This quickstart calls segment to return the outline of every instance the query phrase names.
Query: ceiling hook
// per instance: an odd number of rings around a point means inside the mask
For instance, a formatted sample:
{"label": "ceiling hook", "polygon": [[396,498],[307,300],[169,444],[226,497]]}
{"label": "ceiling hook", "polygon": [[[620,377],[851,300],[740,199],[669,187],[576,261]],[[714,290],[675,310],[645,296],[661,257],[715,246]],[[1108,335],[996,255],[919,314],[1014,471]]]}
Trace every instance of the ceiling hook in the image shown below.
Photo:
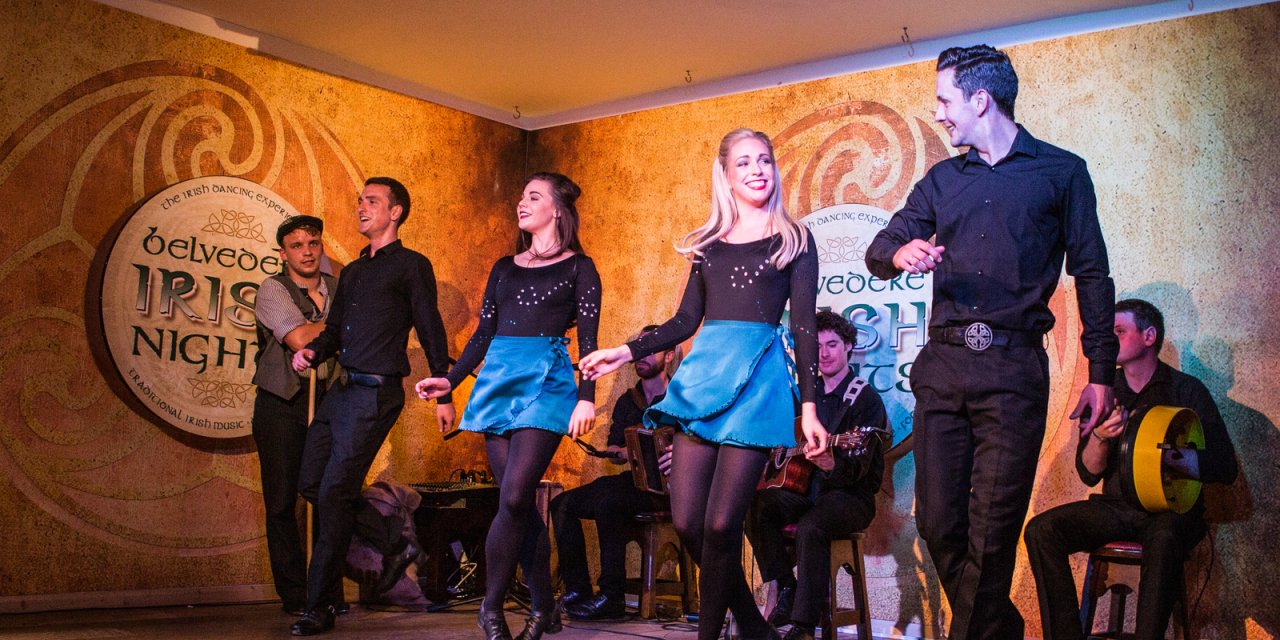
{"label": "ceiling hook", "polygon": [[515,106],[514,109],[513,119],[519,120],[522,116],[519,106]]}
{"label": "ceiling hook", "polygon": [[908,46],[908,57],[914,57],[915,52],[914,45],[908,32],[908,28],[904,26],[902,29],[902,34],[899,39]]}
{"label": "ceiling hook", "polygon": [[691,74],[691,70],[686,70],[684,80],[686,84],[690,84],[693,82],[693,78]]}

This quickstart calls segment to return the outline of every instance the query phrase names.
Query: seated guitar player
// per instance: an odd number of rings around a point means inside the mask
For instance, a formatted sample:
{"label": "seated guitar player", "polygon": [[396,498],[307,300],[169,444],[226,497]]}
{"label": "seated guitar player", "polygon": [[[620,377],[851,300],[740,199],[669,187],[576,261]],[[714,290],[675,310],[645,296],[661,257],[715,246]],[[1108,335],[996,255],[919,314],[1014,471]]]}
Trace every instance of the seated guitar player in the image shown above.
{"label": "seated guitar player", "polygon": [[[873,388],[853,374],[849,361],[857,333],[851,324],[838,314],[822,310],[816,315],[819,343],[819,367],[824,387],[817,401],[818,416],[837,444],[810,462],[800,452],[776,450],[774,460],[793,454],[780,468],[771,460],[765,477],[746,517],[746,533],[765,581],[777,580],[778,600],[768,620],[775,628],[791,623],[786,640],[811,640],[827,595],[831,540],[867,528],[875,513],[875,494],[880,489],[884,467],[883,452],[889,432],[885,406]],[[795,523],[797,527],[795,542],[796,576],[784,545],[783,527]]]}

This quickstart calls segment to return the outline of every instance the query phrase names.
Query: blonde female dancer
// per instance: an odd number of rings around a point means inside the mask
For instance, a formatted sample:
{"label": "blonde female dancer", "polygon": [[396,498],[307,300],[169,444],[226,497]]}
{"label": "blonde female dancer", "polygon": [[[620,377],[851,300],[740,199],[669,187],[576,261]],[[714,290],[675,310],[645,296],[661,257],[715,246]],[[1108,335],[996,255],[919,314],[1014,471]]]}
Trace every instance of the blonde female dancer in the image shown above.
{"label": "blonde female dancer", "polygon": [[[712,173],[714,197],[708,222],[688,235],[677,250],[693,262],[679,311],[657,329],[624,346],[594,352],[579,361],[584,379],[595,380],[628,362],[677,345],[702,328],[690,352],[671,381],[665,399],[647,410],[644,419],[648,426],[671,425],[678,427],[669,487],[676,531],[701,567],[699,639],[713,640],[719,635],[727,610],[732,610],[743,638],[778,638],[758,611],[740,564],[744,516],[772,446],[794,446],[795,399],[799,399],[807,452],[817,455],[826,445],[827,434],[817,417],[815,401],[818,381],[815,315],[818,263],[812,236],[786,213],[771,142],[764,133],[740,128],[723,137]],[[789,301],[791,335],[778,323]],[[795,374],[785,348],[794,334]]]}

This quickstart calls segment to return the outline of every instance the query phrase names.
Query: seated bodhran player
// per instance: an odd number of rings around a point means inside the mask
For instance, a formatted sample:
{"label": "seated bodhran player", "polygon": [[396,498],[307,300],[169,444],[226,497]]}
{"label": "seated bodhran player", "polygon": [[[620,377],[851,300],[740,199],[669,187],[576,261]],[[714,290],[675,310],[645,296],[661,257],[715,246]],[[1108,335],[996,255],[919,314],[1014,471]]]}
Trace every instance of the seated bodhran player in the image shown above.
{"label": "seated bodhran player", "polygon": [[1114,541],[1140,542],[1143,548],[1136,618],[1135,637],[1141,640],[1164,638],[1171,613],[1184,581],[1183,562],[1207,531],[1202,494],[1185,514],[1172,511],[1151,513],[1124,498],[1121,475],[1121,443],[1127,429],[1138,428],[1128,418],[1143,409],[1159,405],[1188,408],[1198,416],[1203,430],[1204,450],[1196,456],[1200,481],[1232,483],[1238,472],[1233,446],[1219,412],[1205,385],[1157,359],[1165,336],[1162,314],[1149,302],[1131,299],[1116,303],[1114,331],[1119,340],[1118,374],[1113,388],[1120,408],[1095,429],[1081,431],[1075,463],[1081,479],[1090,487],[1103,482],[1103,491],[1084,500],[1061,505],[1033,517],[1025,529],[1025,542],[1037,588],[1044,638],[1053,640],[1084,639],[1079,604],[1069,560],[1071,553],[1088,552]]}
{"label": "seated bodhran player", "polygon": [[[589,483],[558,495],[550,504],[559,561],[559,572],[564,584],[563,609],[570,618],[582,620],[605,620],[622,618],[625,614],[624,587],[626,575],[626,527],[638,513],[670,509],[666,497],[639,489],[630,470],[616,475],[603,476]],[[652,354],[635,362],[634,367],[639,379],[636,385],[620,396],[614,406],[606,456],[621,461],[626,460],[624,430],[640,424],[644,409],[662,399],[666,391],[669,366],[675,356],[673,349]],[[595,521],[600,556],[599,592],[593,595],[586,554],[586,542],[580,518]],[[659,458],[664,471],[669,468],[671,456],[669,451]],[[641,330],[641,336],[657,328],[651,325]]]}
{"label": "seated bodhran player", "polygon": [[[849,363],[857,332],[847,320],[831,311],[820,311],[816,318],[819,348],[818,363],[823,386],[817,402],[818,419],[827,426],[833,447],[811,461],[814,466],[807,485],[770,487],[757,492],[747,516],[746,534],[751,543],[764,581],[776,581],[779,595],[767,622],[776,627],[792,624],[784,640],[813,640],[823,603],[827,600],[831,541],[868,527],[875,513],[875,495],[882,483],[884,439],[888,433],[887,414],[882,400],[866,381],[854,375]],[[783,528],[792,523],[797,524],[795,540],[796,576],[784,545]],[[803,473],[808,461],[798,452],[789,462],[788,474]],[[773,476],[782,484],[782,471]]]}

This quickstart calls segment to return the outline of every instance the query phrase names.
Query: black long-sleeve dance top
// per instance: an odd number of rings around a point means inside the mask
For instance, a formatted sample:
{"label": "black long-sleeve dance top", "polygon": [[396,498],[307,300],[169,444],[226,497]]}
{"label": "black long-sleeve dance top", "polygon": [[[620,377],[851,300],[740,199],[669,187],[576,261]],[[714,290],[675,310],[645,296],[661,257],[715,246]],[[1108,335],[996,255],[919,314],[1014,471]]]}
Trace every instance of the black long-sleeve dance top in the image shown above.
{"label": "black long-sleeve dance top", "polygon": [[779,324],[786,305],[790,301],[790,325],[795,341],[794,347],[801,402],[814,402],[817,395],[818,383],[816,319],[816,298],[819,267],[816,248],[812,235],[807,236],[806,250],[780,271],[768,261],[781,237],[775,235],[755,241],[737,244],[720,241],[708,246],[703,255],[693,261],[681,304],[675,315],[656,329],[627,344],[634,360],[674,347],[693,335],[704,320],[728,320]]}
{"label": "black long-sleeve dance top", "polygon": [[[601,283],[598,272],[591,258],[581,254],[551,264],[524,268],[516,264],[512,255],[501,258],[492,267],[484,294],[478,325],[459,358],[446,377],[454,388],[480,364],[494,336],[544,337],[563,336],[576,320],[579,358],[596,350],[601,298]],[[579,399],[594,402],[595,382],[579,378]]]}

